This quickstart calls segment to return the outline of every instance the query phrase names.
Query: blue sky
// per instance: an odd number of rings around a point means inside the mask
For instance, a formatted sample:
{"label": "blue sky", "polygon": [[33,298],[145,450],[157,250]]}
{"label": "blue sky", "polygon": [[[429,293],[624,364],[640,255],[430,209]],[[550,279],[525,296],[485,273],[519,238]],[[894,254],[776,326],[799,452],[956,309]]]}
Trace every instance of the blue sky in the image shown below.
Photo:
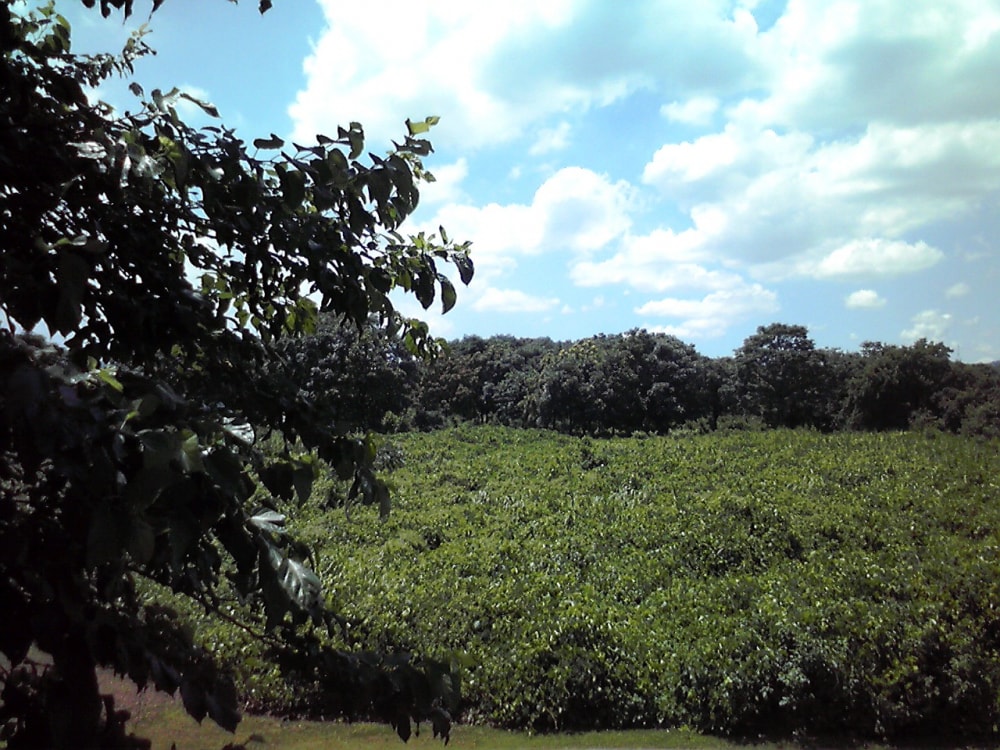
{"label": "blue sky", "polygon": [[[944,342],[965,362],[1000,360],[1000,3],[996,0],[701,0],[508,0],[496,4],[455,0],[275,0],[273,10],[260,18],[254,0],[167,0],[151,20],[148,41],[159,53],[137,65],[137,79],[147,90],[177,86],[213,102],[246,139],[275,133],[305,143],[355,119],[365,125],[370,150],[380,154],[403,135],[405,118],[442,117],[431,135],[436,151],[426,163],[439,180],[426,188],[410,231],[444,226],[453,237],[472,240],[477,276],[444,318],[405,300],[403,311],[426,318],[438,336],[509,334],[571,339],[641,327],[676,335],[709,356],[727,355],[760,325],[778,321],[806,325],[818,346],[855,350],[865,340],[907,344],[921,337]],[[117,49],[130,28],[82,8],[77,0],[58,0],[80,49]],[[120,109],[135,106],[123,83],[113,82],[96,93]],[[147,20],[149,0],[136,0],[136,24]]]}

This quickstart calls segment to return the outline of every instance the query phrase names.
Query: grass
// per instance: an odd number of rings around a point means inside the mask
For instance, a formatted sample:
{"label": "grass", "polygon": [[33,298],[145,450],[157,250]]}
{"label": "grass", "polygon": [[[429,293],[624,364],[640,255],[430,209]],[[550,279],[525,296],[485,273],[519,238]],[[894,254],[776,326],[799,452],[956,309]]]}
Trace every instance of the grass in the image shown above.
{"label": "grass", "polygon": [[[391,750],[415,747],[444,748],[442,741],[433,737],[430,725],[422,725],[420,735],[411,737],[405,746],[390,727],[381,724],[334,721],[288,721],[271,717],[245,715],[234,736],[207,719],[200,725],[185,713],[179,700],[151,690],[137,693],[131,684],[104,673],[101,677],[102,691],[113,693],[117,707],[130,710],[129,732],[152,741],[152,750],[170,750],[173,746],[185,750],[218,750],[231,743],[243,743],[248,750],[337,750],[360,747]],[[478,726],[456,725],[453,729],[448,747],[502,750],[520,748],[535,750],[586,748],[688,748],[692,750],[726,750],[741,746],[735,743],[685,730],[639,730],[533,735]],[[754,745],[754,750],[775,750],[792,745]]]}
{"label": "grass", "polygon": [[[246,716],[235,734],[230,735],[208,721],[199,726],[178,707],[173,706],[134,722],[132,732],[153,740],[153,750],[168,750],[174,742],[177,748],[215,750],[237,741],[245,743],[247,750],[335,750],[358,747],[399,750],[412,747],[443,748],[442,740],[433,738],[429,726],[423,726],[420,736],[413,736],[405,746],[390,727],[378,724],[331,722],[288,722],[266,717]],[[740,746],[720,739],[706,737],[687,730],[636,730],[529,736],[524,733],[465,725],[454,727],[448,748],[544,750],[558,748],[688,748],[704,750],[722,750]],[[778,749],[780,744],[754,745],[755,750]]]}

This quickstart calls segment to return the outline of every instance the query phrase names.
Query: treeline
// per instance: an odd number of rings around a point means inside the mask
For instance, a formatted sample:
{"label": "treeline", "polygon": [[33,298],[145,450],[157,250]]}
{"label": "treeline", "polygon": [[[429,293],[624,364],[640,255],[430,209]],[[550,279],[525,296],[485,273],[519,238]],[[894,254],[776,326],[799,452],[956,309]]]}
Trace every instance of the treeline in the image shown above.
{"label": "treeline", "polygon": [[426,430],[468,422],[544,428],[577,435],[663,433],[681,428],[703,432],[723,428],[805,427],[821,430],[896,430],[931,426],[953,433],[991,437],[1000,436],[1000,367],[952,361],[949,347],[922,339],[909,346],[867,342],[856,352],[817,348],[805,326],[777,323],[760,327],[730,357],[708,358],[676,337],[639,330],[566,342],[509,336],[467,337],[451,342],[440,356],[430,361],[415,360],[402,344],[373,329],[362,330],[327,320],[312,337],[286,344],[286,376],[295,378],[310,397],[325,396],[347,426],[378,431]]}

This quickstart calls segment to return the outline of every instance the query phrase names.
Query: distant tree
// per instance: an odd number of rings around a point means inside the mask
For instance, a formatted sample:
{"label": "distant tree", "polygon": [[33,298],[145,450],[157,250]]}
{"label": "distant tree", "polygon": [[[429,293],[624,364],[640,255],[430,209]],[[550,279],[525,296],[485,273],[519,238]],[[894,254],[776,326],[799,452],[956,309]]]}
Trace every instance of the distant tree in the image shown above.
{"label": "distant tree", "polygon": [[707,359],[697,353],[694,347],[673,336],[649,333],[643,330],[628,332],[623,338],[625,345],[641,352],[638,391],[643,397],[645,420],[640,429],[656,432],[664,432],[687,421],[697,420],[710,414],[711,389],[715,386],[707,366]]}
{"label": "distant tree", "polygon": [[601,395],[603,389],[600,383],[606,351],[602,336],[575,342],[545,356],[538,382],[538,389],[533,401],[538,426],[576,434],[595,434],[609,431],[605,420],[605,405]]}
{"label": "distant tree", "polygon": [[408,407],[418,368],[417,360],[398,337],[390,334],[373,318],[362,326],[327,315],[320,315],[316,331],[305,336],[284,338],[275,343],[275,355],[261,374],[267,379],[282,379],[297,384],[303,402],[323,405],[323,410],[333,416],[338,433],[385,431],[394,415],[402,415]]}
{"label": "distant tree", "polygon": [[956,362],[952,363],[950,376],[946,384],[932,397],[940,426],[947,431],[973,436],[988,437],[1000,437],[1000,371],[995,366],[986,364],[968,364]]}
{"label": "distant tree", "polygon": [[[388,489],[372,472],[370,445],[342,430],[333,405],[282,379],[255,376],[274,362],[281,341],[315,331],[318,312],[366,326],[372,317],[384,328],[397,330],[414,353],[435,348],[424,324],[400,317],[388,295],[394,288],[413,292],[425,308],[438,298],[446,311],[455,303],[455,289],[437,264],[454,263],[464,283],[473,275],[466,246],[430,237],[402,237],[400,224],[415,210],[428,142],[419,137],[434,121],[410,123],[410,133],[389,155],[362,160],[365,136],[357,123],[308,147],[285,143],[274,135],[245,143],[223,125],[196,130],[182,120],[177,103],[186,98],[214,117],[214,108],[181,92],[152,92],[135,113],[119,116],[84,93],[115,73],[128,74],[146,46],[133,37],[122,56],[78,57],[70,51],[70,24],[49,5],[31,13],[0,2],[0,312],[9,329],[0,333],[0,624],[0,731],[8,747],[141,747],[143,742],[126,737],[122,716],[98,689],[96,667],[107,666],[138,684],[180,693],[188,713],[233,729],[239,719],[233,682],[171,612],[138,596],[141,581],[153,581],[220,613],[228,576],[238,594],[265,614],[243,625],[284,649],[304,673],[317,675],[409,737],[410,717],[427,713],[435,696],[448,698],[450,675],[432,664],[389,655],[363,660],[325,647],[325,635],[335,624],[305,550],[286,533],[284,506],[309,493],[316,455],[353,483],[352,496],[388,509]],[[270,457],[256,445],[255,428],[280,431],[288,453]],[[132,11],[132,0],[101,0],[101,12]],[[28,657],[32,643],[52,657],[51,669]],[[62,344],[16,333],[44,327]]]}
{"label": "distant tree", "polygon": [[919,414],[934,419],[938,414],[937,397],[949,382],[952,371],[950,359],[951,350],[943,344],[920,339],[911,346],[888,345],[875,342],[865,342],[862,346],[862,361],[847,387],[847,412],[851,426],[861,429],[878,430],[906,429]]}
{"label": "distant tree", "polygon": [[700,369],[701,373],[699,377],[702,385],[701,391],[706,402],[705,415],[708,420],[708,426],[713,430],[718,428],[720,418],[738,413],[736,393],[735,370],[733,357],[719,357],[706,360]]}
{"label": "distant tree", "polygon": [[537,392],[533,398],[539,425],[559,430],[592,434],[641,431],[664,432],[684,422],[711,415],[714,381],[709,375],[708,360],[675,337],[635,329],[620,335],[601,335],[573,343],[546,357],[538,377]]}
{"label": "distant tree", "polygon": [[818,351],[804,326],[775,323],[759,327],[754,335],[748,337],[735,353],[735,387],[739,408],[746,414],[761,417],[769,427],[820,426],[821,403],[828,377],[825,357]]}
{"label": "distant tree", "polygon": [[633,329],[622,335],[607,337],[604,341],[606,351],[599,375],[605,412],[603,422],[610,429],[627,432],[637,431],[664,432],[688,420],[694,420],[707,415],[709,407],[705,365],[706,361],[689,345],[672,336],[650,333],[641,329]]}
{"label": "distant tree", "polygon": [[477,421],[482,413],[481,374],[486,358],[486,340],[478,336],[468,336],[458,341],[450,342],[443,353],[432,361],[426,362],[420,369],[419,385],[414,400],[415,404],[414,425],[419,428],[437,428],[449,421]]}
{"label": "distant tree", "polygon": [[477,336],[468,336],[449,343],[445,353],[421,366],[420,387],[415,398],[415,424],[420,427],[436,426],[452,419],[484,422],[489,421],[514,426],[526,425],[529,397],[535,388],[543,357],[558,348],[550,339],[531,339],[508,336],[494,336],[487,339]]}
{"label": "distant tree", "polygon": [[818,427],[825,430],[840,430],[849,426],[849,418],[848,393],[851,382],[863,365],[862,354],[855,352],[846,352],[835,349],[821,349],[820,353],[824,359],[823,376],[818,393],[816,419]]}

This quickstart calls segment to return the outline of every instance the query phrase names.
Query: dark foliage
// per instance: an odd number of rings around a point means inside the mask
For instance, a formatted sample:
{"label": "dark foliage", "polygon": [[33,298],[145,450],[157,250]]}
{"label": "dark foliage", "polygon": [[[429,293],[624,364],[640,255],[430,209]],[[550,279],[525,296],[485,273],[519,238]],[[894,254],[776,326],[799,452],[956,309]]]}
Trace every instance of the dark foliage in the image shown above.
{"label": "dark foliage", "polygon": [[989,437],[1000,434],[1000,378],[995,367],[950,362],[950,351],[942,344],[922,340],[908,346],[865,343],[859,353],[816,348],[805,327],[777,323],[761,327],[730,357],[708,359],[674,337],[637,330],[564,343],[507,336],[469,337],[450,343],[446,351],[432,362],[417,362],[418,377],[407,382],[409,406],[396,423],[401,428],[430,429],[466,421],[552,429],[572,434],[605,435],[639,432],[662,433],[682,428],[697,432],[749,426],[807,428],[828,432],[842,429],[885,430],[930,427],[956,433]]}
{"label": "dark foliage", "polygon": [[[78,57],[71,52],[69,23],[51,5],[22,16],[3,3],[0,10],[0,310],[10,329],[0,334],[0,591],[3,702],[0,727],[8,747],[138,747],[142,741],[126,737],[121,713],[98,690],[95,667],[107,666],[143,686],[179,693],[189,714],[233,730],[239,719],[233,682],[171,612],[139,595],[148,581],[218,612],[228,591],[263,613],[257,636],[269,643],[287,633],[308,644],[337,625],[310,565],[312,552],[287,533],[285,508],[310,492],[318,456],[352,484],[350,498],[388,508],[388,489],[372,470],[373,448],[338,419],[339,400],[304,390],[276,366],[286,341],[315,330],[319,312],[366,328],[370,321],[399,337],[413,354],[435,349],[423,323],[401,318],[387,296],[394,288],[413,292],[425,308],[439,298],[447,311],[455,302],[455,289],[436,264],[452,263],[465,283],[473,274],[466,247],[432,237],[403,238],[399,226],[415,207],[429,143],[418,137],[434,120],[414,124],[394,153],[361,161],[365,136],[356,122],[313,145],[286,144],[274,136],[246,144],[222,125],[195,130],[178,116],[177,100],[189,99],[215,118],[215,108],[177,91],[153,91],[136,113],[117,116],[82,93],[113,73],[128,74],[146,46],[134,37],[121,56]],[[422,695],[448,700],[430,666],[359,665],[346,654],[335,665],[346,681],[374,669],[386,677],[362,695],[404,735],[410,717],[426,712]],[[262,453],[256,435],[274,431],[284,437],[284,452]],[[18,330],[46,329],[64,342],[61,347]],[[51,656],[51,667],[28,658],[32,644]],[[100,8],[131,13],[131,0],[107,1]],[[307,665],[323,673],[323,660]]]}

